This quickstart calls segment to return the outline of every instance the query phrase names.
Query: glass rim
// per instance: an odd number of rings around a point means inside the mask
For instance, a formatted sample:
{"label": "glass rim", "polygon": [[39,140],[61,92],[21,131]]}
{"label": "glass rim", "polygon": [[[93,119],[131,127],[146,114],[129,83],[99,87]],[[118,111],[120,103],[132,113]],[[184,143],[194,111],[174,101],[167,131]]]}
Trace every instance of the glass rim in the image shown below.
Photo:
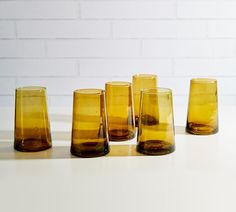
{"label": "glass rim", "polygon": [[87,88],[83,89],[78,89],[74,91],[74,94],[87,95],[100,95],[104,93],[104,90],[102,89],[90,88]]}
{"label": "glass rim", "polygon": [[193,80],[192,78],[190,82],[193,83],[200,83],[198,84],[203,83],[201,84],[206,83],[215,83],[218,81],[216,79],[210,78],[193,78]]}
{"label": "glass rim", "polygon": [[106,82],[106,85],[113,86],[124,86],[128,87],[132,85],[131,84],[130,82],[120,81],[109,81],[111,82]]}
{"label": "glass rim", "polygon": [[168,94],[172,93],[172,89],[168,88],[158,87],[154,89],[143,89],[142,88],[141,93],[146,94]]}
{"label": "glass rim", "polygon": [[46,87],[42,86],[24,86],[20,87],[18,87],[17,86],[16,91],[37,91],[46,90]]}
{"label": "glass rim", "polygon": [[133,78],[157,78],[157,75],[153,74],[137,74],[133,75]]}

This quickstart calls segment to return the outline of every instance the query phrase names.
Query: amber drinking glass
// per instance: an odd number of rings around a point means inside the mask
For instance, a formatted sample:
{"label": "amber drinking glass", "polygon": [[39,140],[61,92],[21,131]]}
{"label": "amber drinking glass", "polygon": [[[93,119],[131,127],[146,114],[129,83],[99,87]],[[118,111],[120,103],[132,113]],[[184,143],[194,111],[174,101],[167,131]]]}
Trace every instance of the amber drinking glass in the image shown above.
{"label": "amber drinking glass", "polygon": [[201,135],[206,135],[213,134],[218,132],[218,105],[217,84],[217,80],[213,79],[201,78],[196,79],[192,79],[190,82],[190,86],[189,101],[188,109],[187,122],[186,131],[192,134]]}
{"label": "amber drinking glass", "polygon": [[46,88],[42,87],[22,87],[16,89],[15,96],[15,121],[14,144],[14,148],[19,151],[31,152],[35,151],[39,151],[47,149],[51,147],[51,139],[50,126],[47,109],[46,92]]}
{"label": "amber drinking glass", "polygon": [[175,150],[174,133],[173,103],[172,102],[172,92],[170,89],[160,88],[155,89],[150,89],[141,91],[139,124],[137,141],[138,141],[137,147],[137,151],[144,154],[151,155],[162,155],[170,153]]}
{"label": "amber drinking glass", "polygon": [[141,90],[146,89],[156,89],[157,87],[157,77],[156,75],[148,74],[136,74],[138,75],[134,75],[132,80],[133,84],[134,105],[135,117],[135,124],[137,128],[138,126],[139,113],[140,101],[140,96]]}
{"label": "amber drinking glass", "polygon": [[107,82],[106,85],[106,101],[108,118],[109,140],[114,141],[123,141],[131,139],[135,137],[135,127],[134,110],[132,92],[132,87],[131,83],[127,82]]}
{"label": "amber drinking glass", "polygon": [[108,153],[109,151],[108,135],[107,126],[106,110],[105,103],[105,94],[103,90],[97,89],[81,89],[74,91],[73,116],[72,132],[71,153],[76,156],[83,157],[93,157],[102,156]]}

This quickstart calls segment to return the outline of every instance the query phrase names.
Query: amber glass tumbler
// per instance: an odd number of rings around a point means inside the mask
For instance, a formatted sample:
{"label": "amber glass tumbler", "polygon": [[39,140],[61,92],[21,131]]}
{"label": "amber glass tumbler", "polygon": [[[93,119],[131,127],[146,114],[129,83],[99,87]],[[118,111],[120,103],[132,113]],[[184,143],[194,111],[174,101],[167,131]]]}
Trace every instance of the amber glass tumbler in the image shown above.
{"label": "amber glass tumbler", "polygon": [[137,141],[138,141],[137,147],[137,151],[149,155],[162,155],[170,153],[175,150],[174,133],[173,103],[172,102],[172,92],[170,89],[160,88],[155,89],[150,89],[141,91],[140,115]]}
{"label": "amber glass tumbler", "polygon": [[213,134],[218,132],[218,105],[217,84],[217,80],[213,79],[201,78],[196,79],[192,79],[190,82],[190,89],[189,98],[188,113],[187,118],[186,131],[192,134],[201,135],[206,135]]}
{"label": "amber glass tumbler", "polygon": [[42,87],[22,87],[16,89],[15,96],[15,121],[14,144],[14,148],[19,151],[29,152],[45,150],[51,147],[51,139],[50,126],[47,109],[46,92],[46,88]]}
{"label": "amber glass tumbler", "polygon": [[135,118],[135,124],[137,128],[138,126],[139,113],[140,103],[140,96],[141,90],[146,89],[156,89],[157,87],[157,76],[152,74],[136,74],[138,75],[134,75],[132,79],[133,85],[134,104]]}
{"label": "amber glass tumbler", "polygon": [[105,94],[103,90],[97,89],[80,89],[75,91],[74,92],[73,115],[72,134],[71,153],[76,156],[83,157],[95,157],[102,156],[108,153],[109,151],[107,120],[105,102]]}
{"label": "amber glass tumbler", "polygon": [[114,141],[123,141],[131,139],[135,137],[135,127],[134,110],[132,92],[132,87],[131,83],[127,82],[107,82],[106,85],[106,101],[108,118],[109,140]]}

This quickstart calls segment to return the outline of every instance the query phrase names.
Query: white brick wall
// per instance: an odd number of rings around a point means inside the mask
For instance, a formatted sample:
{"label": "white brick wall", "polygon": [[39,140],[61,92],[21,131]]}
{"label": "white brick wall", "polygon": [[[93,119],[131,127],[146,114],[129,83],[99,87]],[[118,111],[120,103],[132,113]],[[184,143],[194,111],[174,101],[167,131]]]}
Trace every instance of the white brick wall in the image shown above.
{"label": "white brick wall", "polygon": [[175,18],[175,10],[176,10],[174,1],[137,1],[99,1],[98,2],[94,1],[81,1],[81,17],[84,19],[142,19],[170,19]]}
{"label": "white brick wall", "polygon": [[172,74],[173,67],[172,62],[170,59],[142,59],[138,58],[140,59],[81,59],[79,63],[80,63],[80,74],[81,76],[90,77],[104,77],[108,76],[112,77],[113,76],[120,77],[125,76],[131,80],[130,77],[135,74],[142,73],[156,73],[156,70],[159,70],[158,73],[159,76],[171,76]]}
{"label": "white brick wall", "polygon": [[25,38],[29,39],[34,38],[52,38],[50,39],[59,38],[93,38],[97,39],[104,38],[110,38],[111,34],[110,25],[112,25],[108,22],[102,21],[88,21],[74,20],[68,21],[62,20],[58,21],[52,20],[42,21],[21,21],[17,22],[17,30],[19,38]]}
{"label": "white brick wall", "polygon": [[0,24],[0,39],[11,39],[15,38],[16,33],[15,32],[15,27],[14,22],[8,21],[1,21]]}
{"label": "white brick wall", "polygon": [[140,38],[144,39],[155,38],[171,38],[175,39],[180,38],[207,38],[207,23],[203,21],[187,20],[157,20],[153,21],[147,20],[139,21],[135,20],[135,21],[126,20],[124,21],[117,21],[113,22],[113,32],[115,38]]}
{"label": "white brick wall", "polygon": [[110,58],[119,57],[117,58],[124,57],[139,57],[141,54],[141,42],[136,40],[59,40],[52,41],[48,41],[46,46],[47,50],[47,57],[74,58],[94,57],[98,58],[105,57]]}
{"label": "white brick wall", "polygon": [[180,58],[207,57],[211,57],[213,53],[210,42],[206,40],[164,40],[159,39],[161,40],[144,40],[143,43],[143,53],[144,57],[148,57],[169,58],[169,57],[174,58]]}
{"label": "white brick wall", "polygon": [[189,87],[189,80],[194,77],[212,77],[219,80],[219,98],[222,104],[236,104],[236,2],[232,0],[48,0],[0,0],[0,106],[14,106],[14,87],[30,85],[41,85],[47,87],[50,106],[72,106],[72,91],[79,88],[104,88],[105,81],[116,80],[131,80],[132,75],[138,73],[153,73],[159,75],[159,85],[163,87],[169,87],[173,89],[175,104],[181,104],[187,107],[187,103]]}
{"label": "white brick wall", "polygon": [[225,0],[227,1],[219,0],[206,1],[198,0],[191,0],[189,1],[180,1],[178,5],[177,6],[177,17],[183,19],[235,19],[236,17],[235,9],[236,7],[236,2],[232,0]]}
{"label": "white brick wall", "polygon": [[19,1],[1,1],[0,4],[0,18],[3,19],[15,19],[13,20],[22,19],[74,19],[78,17],[79,15],[78,3],[74,1],[32,1],[34,2],[21,0]]}

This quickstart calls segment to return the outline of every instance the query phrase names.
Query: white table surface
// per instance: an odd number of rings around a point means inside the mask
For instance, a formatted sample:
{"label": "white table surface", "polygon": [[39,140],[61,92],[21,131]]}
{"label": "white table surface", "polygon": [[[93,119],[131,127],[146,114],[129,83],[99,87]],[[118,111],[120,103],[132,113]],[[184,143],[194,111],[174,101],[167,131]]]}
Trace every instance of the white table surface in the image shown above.
{"label": "white table surface", "polygon": [[53,138],[53,149],[38,153],[21,153],[13,150],[14,108],[0,108],[0,212],[45,212],[77,211],[82,212],[111,212],[134,211],[157,212],[236,212],[236,106],[220,108],[219,113],[220,130],[218,134],[209,136],[197,136],[189,135],[184,132],[186,117],[186,108],[175,108],[176,141],[176,152],[163,156],[142,156],[135,152],[135,140],[111,144],[112,153],[104,157],[84,159],[71,156],[69,151],[70,147],[71,110],[64,108],[54,108],[50,110],[51,127]]}

